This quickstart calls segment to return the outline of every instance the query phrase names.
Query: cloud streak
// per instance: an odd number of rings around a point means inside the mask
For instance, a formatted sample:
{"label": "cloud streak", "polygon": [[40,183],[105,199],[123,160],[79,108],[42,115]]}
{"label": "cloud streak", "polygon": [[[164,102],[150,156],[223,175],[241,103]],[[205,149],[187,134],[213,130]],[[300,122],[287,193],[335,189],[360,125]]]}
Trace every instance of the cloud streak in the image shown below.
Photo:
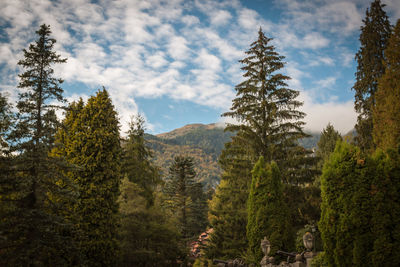
{"label": "cloud streak", "polygon": [[[43,23],[50,24],[54,36],[57,40],[56,49],[64,57],[69,57],[66,65],[56,67],[56,73],[72,85],[83,83],[89,88],[98,88],[103,85],[108,89],[120,114],[124,130],[131,115],[142,109],[137,103],[137,99],[167,97],[172,99],[189,101],[220,112],[228,109],[235,94],[233,88],[242,78],[238,60],[244,56],[244,52],[256,37],[257,30],[261,26],[268,36],[273,37],[278,51],[287,56],[288,62],[286,72],[293,78],[290,85],[295,89],[307,92],[303,87],[304,79],[313,79],[312,84],[327,88],[335,85],[335,81],[323,81],[321,77],[313,78],[309,69],[300,67],[336,66],[338,59],[327,55],[321,56],[324,50],[330,48],[334,39],[344,38],[358,31],[365,5],[358,1],[311,1],[283,0],[278,2],[282,9],[281,18],[273,20],[264,17],[260,11],[247,8],[244,1],[204,1],[120,0],[112,1],[66,0],[53,1],[47,0],[4,0],[0,9],[0,32],[4,38],[0,39],[0,90],[9,91],[16,86],[18,69],[16,63],[22,56],[21,50],[27,47],[29,42],[35,39],[34,31]],[[311,95],[307,95],[306,100],[308,112],[320,112],[323,107],[347,109],[348,103],[330,102],[319,105]],[[66,94],[71,99],[94,93],[77,89]],[[350,65],[350,51],[344,47],[337,47],[342,51],[343,65]],[[391,0],[388,6],[398,15],[400,9],[394,4],[396,0]],[[354,122],[349,119],[347,128]],[[157,122],[149,123],[154,128]],[[16,92],[10,92],[14,97]]]}

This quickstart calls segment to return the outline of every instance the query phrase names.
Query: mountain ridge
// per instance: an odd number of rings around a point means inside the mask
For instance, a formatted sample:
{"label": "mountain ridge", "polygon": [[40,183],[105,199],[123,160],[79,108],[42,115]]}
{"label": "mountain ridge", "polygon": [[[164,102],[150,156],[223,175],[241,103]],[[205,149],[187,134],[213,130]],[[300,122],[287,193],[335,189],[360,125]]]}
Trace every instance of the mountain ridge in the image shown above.
{"label": "mountain ridge", "polygon": [[[220,123],[203,124],[199,123],[192,123],[168,132],[154,135],[148,134],[144,136],[154,153],[153,162],[160,167],[162,174],[165,179],[168,175],[168,170],[175,157],[179,155],[189,156],[194,158],[195,168],[197,181],[201,182],[206,187],[210,186],[215,188],[219,183],[220,177],[222,172],[218,164],[218,159],[225,143],[230,141],[233,133],[224,131],[224,124]],[[309,133],[311,137],[300,140],[299,144],[306,148],[311,149],[315,148],[320,137],[320,133]]]}

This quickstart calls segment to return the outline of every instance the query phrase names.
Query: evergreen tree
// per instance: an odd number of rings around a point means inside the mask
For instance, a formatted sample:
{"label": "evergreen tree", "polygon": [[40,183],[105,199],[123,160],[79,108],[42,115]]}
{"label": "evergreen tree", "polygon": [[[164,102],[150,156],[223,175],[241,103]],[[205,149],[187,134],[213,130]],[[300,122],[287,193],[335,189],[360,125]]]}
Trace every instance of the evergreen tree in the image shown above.
{"label": "evergreen tree", "polygon": [[375,162],[368,157],[364,157],[357,148],[343,142],[338,142],[335,149],[330,158],[324,165],[321,186],[322,193],[321,218],[319,226],[324,243],[325,257],[330,266],[362,266],[371,264],[371,251],[374,237],[371,231],[371,211],[372,207],[371,196],[371,182],[374,176],[377,175],[375,171],[376,167]]}
{"label": "evergreen tree", "polygon": [[9,148],[6,138],[12,126],[12,119],[11,106],[8,102],[8,100],[6,96],[4,96],[0,91],[0,156],[2,156],[6,154]]}
{"label": "evergreen tree", "polygon": [[321,132],[321,135],[319,140],[317,144],[317,147],[316,154],[319,159],[318,168],[322,170],[322,167],[325,161],[329,158],[330,154],[334,151],[336,144],[337,140],[342,140],[342,138],[339,132],[335,130],[333,126],[329,123],[328,124],[325,129]]}
{"label": "evergreen tree", "polygon": [[370,188],[369,195],[372,200],[371,210],[372,216],[372,220],[370,223],[370,230],[373,234],[374,238],[373,243],[369,251],[371,255],[372,261],[371,266],[396,266],[400,261],[400,253],[399,249],[400,243],[400,197],[398,192],[400,192],[400,151],[392,149],[390,149],[385,152],[379,151],[373,157],[376,163],[376,174],[372,176],[372,182]]}
{"label": "evergreen tree", "polygon": [[284,67],[283,57],[278,54],[270,43],[272,39],[266,37],[260,28],[258,39],[252,43],[249,50],[245,52],[248,56],[240,61],[243,65],[245,81],[236,86],[237,97],[233,101],[230,113],[226,112],[222,116],[235,118],[239,125],[228,124],[226,129],[232,131],[242,131],[247,144],[252,148],[256,157],[262,156],[268,161],[276,161],[281,169],[285,171],[284,178],[293,183],[304,182],[305,176],[300,177],[292,172],[310,160],[305,157],[305,151],[298,146],[297,140],[308,136],[302,131],[304,113],[297,110],[303,104],[296,99],[300,92],[288,88],[286,82],[291,78],[278,72]]}
{"label": "evergreen tree", "polygon": [[373,123],[372,122],[372,111],[375,105],[375,95],[378,85],[378,79],[384,74],[385,68],[383,63],[386,59],[384,54],[391,31],[391,26],[385,11],[383,9],[384,5],[378,0],[374,0],[371,4],[370,8],[366,10],[366,16],[361,27],[361,32],[359,40],[361,45],[355,57],[357,64],[356,81],[353,87],[355,94],[355,109],[358,114],[357,123],[355,127],[357,131],[356,142],[361,149],[367,151],[374,148],[372,136]]}
{"label": "evergreen tree", "polygon": [[148,202],[146,195],[142,194],[143,188],[132,182],[126,177],[122,180],[121,189],[121,194],[118,201],[120,206],[121,224],[119,237],[121,250],[121,256],[119,260],[119,266],[177,266],[177,260],[184,258],[184,253],[180,249],[180,235],[178,230],[171,220],[168,220],[166,214],[162,209],[159,202],[155,201],[151,207],[148,207]]}
{"label": "evergreen tree", "polygon": [[142,116],[138,115],[137,117],[133,117],[129,124],[128,135],[123,148],[122,167],[122,173],[126,174],[129,180],[142,188],[141,194],[147,199],[147,205],[150,206],[154,204],[154,193],[156,186],[161,183],[161,179],[159,171],[151,162],[152,156],[152,152],[146,145],[146,141],[144,137],[144,120]]}
{"label": "evergreen tree", "polygon": [[194,235],[192,227],[190,224],[191,216],[195,211],[193,209],[193,199],[194,201],[193,190],[195,183],[194,178],[196,174],[194,168],[193,157],[176,156],[171,166],[170,165],[169,174],[164,189],[164,193],[166,197],[166,205],[175,215],[178,221],[179,229],[183,239],[186,240]]}
{"label": "evergreen tree", "polygon": [[243,257],[243,248],[247,247],[246,227],[247,223],[247,215],[246,204],[248,197],[251,180],[252,158],[252,153],[246,150],[239,132],[238,135],[233,137],[231,142],[225,144],[225,147],[220,156],[219,162],[223,172],[220,182],[212,199],[209,203],[209,221],[213,231],[205,249],[206,258],[216,258],[231,259]]}
{"label": "evergreen tree", "polygon": [[3,201],[13,202],[15,209],[10,209],[8,213],[2,214],[8,229],[1,229],[7,244],[1,250],[1,261],[7,265],[59,265],[68,264],[74,246],[71,239],[63,233],[69,231],[70,225],[62,215],[64,208],[50,196],[55,196],[59,199],[68,199],[73,197],[72,192],[59,183],[68,184],[68,179],[56,171],[64,165],[63,161],[53,158],[48,155],[54,144],[54,135],[58,122],[55,113],[57,106],[51,105],[51,101],[64,102],[63,91],[61,87],[62,79],[54,78],[52,65],[67,62],[54,52],[53,48],[56,40],[50,37],[51,32],[49,26],[43,24],[36,33],[39,38],[24,51],[24,58],[17,63],[26,71],[19,75],[20,81],[18,86],[21,90],[17,104],[16,125],[9,135],[9,140],[12,145],[11,149],[14,153],[11,169],[14,179],[9,186],[7,194],[2,196]]}
{"label": "evergreen tree", "polygon": [[261,239],[265,236],[271,243],[271,255],[274,255],[277,250],[291,251],[294,247],[294,238],[291,228],[288,209],[285,204],[283,194],[283,189],[279,169],[275,161],[267,165],[262,155],[252,170],[252,182],[248,202],[248,210],[247,237],[249,242],[248,251],[249,261],[256,264],[260,262],[263,256],[260,246]]}
{"label": "evergreen tree", "polygon": [[73,211],[77,218],[77,229],[78,235],[74,237],[79,241],[79,247],[86,261],[84,264],[91,266],[112,266],[116,264],[118,251],[117,244],[118,206],[117,201],[119,194],[121,152],[118,121],[117,115],[107,91],[103,89],[98,91],[95,96],[91,96],[85,106],[82,100],[71,105],[64,121],[64,128],[57,134],[57,142],[62,144],[61,149],[52,152],[66,158],[69,163],[75,165],[78,169],[68,173],[78,189],[79,195]]}
{"label": "evergreen tree", "polygon": [[387,149],[396,147],[400,142],[400,73],[400,21],[399,19],[389,40],[388,45],[385,51],[385,59],[383,66],[385,69],[385,73],[378,80],[378,89],[375,96],[376,104],[373,110],[373,135],[375,144],[380,148]]}

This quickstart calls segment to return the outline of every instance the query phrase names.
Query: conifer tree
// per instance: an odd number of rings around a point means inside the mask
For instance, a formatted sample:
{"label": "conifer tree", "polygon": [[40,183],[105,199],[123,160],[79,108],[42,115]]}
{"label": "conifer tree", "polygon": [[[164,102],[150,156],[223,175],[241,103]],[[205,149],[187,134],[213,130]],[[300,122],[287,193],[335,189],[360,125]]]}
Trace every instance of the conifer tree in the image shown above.
{"label": "conifer tree", "polygon": [[117,261],[117,244],[118,206],[117,201],[119,194],[121,149],[117,114],[107,91],[103,88],[90,98],[85,106],[82,100],[72,103],[64,120],[64,128],[57,133],[57,142],[63,145],[52,153],[66,158],[69,163],[76,166],[76,170],[68,172],[68,176],[74,181],[79,193],[77,201],[73,208],[73,212],[77,218],[76,233],[75,239],[79,242],[79,248],[83,254],[86,266],[114,266]]}
{"label": "conifer tree", "polygon": [[291,228],[288,209],[285,204],[283,194],[283,190],[279,168],[275,162],[267,164],[262,156],[255,165],[252,171],[252,181],[247,206],[248,210],[247,236],[249,242],[248,251],[248,260],[257,265],[261,260],[263,256],[260,246],[261,239],[265,236],[271,243],[271,255],[274,255],[277,250],[291,251],[294,247],[294,238]]}
{"label": "conifer tree", "polygon": [[323,164],[328,158],[330,154],[334,151],[336,144],[337,140],[342,140],[342,138],[339,132],[335,130],[333,126],[329,123],[326,127],[321,133],[320,139],[319,140],[317,144],[317,149],[316,153],[320,160],[319,164],[317,165],[322,169]]}
{"label": "conifer tree", "polygon": [[126,174],[129,180],[142,188],[141,194],[147,199],[147,205],[150,206],[154,204],[154,193],[156,186],[161,183],[161,179],[159,171],[151,162],[152,156],[152,152],[146,145],[146,141],[144,137],[144,120],[142,116],[138,115],[137,117],[133,117],[129,124],[128,135],[123,148],[122,163],[122,173]]}
{"label": "conifer tree", "polygon": [[322,198],[321,211],[321,217],[319,226],[324,244],[325,257],[330,266],[362,266],[371,264],[371,253],[374,237],[371,227],[371,210],[373,207],[371,199],[371,182],[376,173],[376,164],[371,158],[363,156],[358,148],[343,142],[338,142],[334,151],[329,159],[324,165],[321,183]]}
{"label": "conifer tree", "polygon": [[387,43],[391,33],[391,26],[385,11],[383,10],[384,4],[379,0],[374,0],[366,12],[366,16],[361,27],[360,42],[360,48],[355,57],[357,64],[356,81],[353,87],[355,94],[355,109],[358,114],[356,127],[357,135],[355,139],[357,144],[363,151],[373,150],[374,146],[372,136],[373,125],[372,118],[372,111],[375,105],[375,96],[378,86],[378,80],[384,73],[386,67],[382,64],[386,59],[384,52],[387,46]]}
{"label": "conifer tree", "polygon": [[391,148],[397,147],[400,142],[400,60],[400,19],[397,23],[389,40],[388,45],[385,51],[385,60],[382,65],[385,69],[385,73],[378,80],[378,89],[375,95],[376,104],[373,110],[373,133],[374,141],[377,147],[385,150]]}
{"label": "conifer tree", "polygon": [[144,189],[132,182],[126,177],[122,180],[121,189],[121,194],[119,199],[121,222],[119,238],[121,250],[118,266],[177,266],[177,260],[184,258],[184,253],[180,249],[180,235],[177,226],[172,223],[168,218],[166,213],[157,201],[153,205],[149,207],[148,202],[145,195],[141,193]]}
{"label": "conifer tree", "polygon": [[243,248],[247,247],[246,227],[247,223],[247,215],[246,204],[248,197],[251,181],[252,157],[252,153],[246,150],[240,132],[237,136],[232,137],[232,141],[225,144],[225,147],[221,154],[219,161],[223,173],[220,182],[212,199],[209,203],[209,221],[213,231],[205,249],[206,258],[218,258],[231,259],[243,257]]}
{"label": "conifer tree", "polygon": [[12,167],[14,174],[14,180],[5,199],[14,201],[17,208],[9,214],[2,214],[8,222],[9,228],[2,233],[6,236],[7,244],[6,249],[1,249],[1,259],[9,265],[59,265],[68,264],[74,246],[70,238],[62,234],[70,229],[70,225],[61,214],[65,208],[49,196],[54,196],[58,199],[67,199],[73,197],[72,192],[59,183],[68,184],[68,179],[56,170],[64,165],[62,160],[52,158],[48,154],[54,144],[54,135],[58,122],[55,113],[57,106],[51,105],[51,101],[64,102],[63,91],[60,86],[63,80],[53,77],[53,65],[66,62],[53,50],[56,40],[50,37],[51,31],[48,25],[42,24],[37,32],[38,38],[34,43],[30,44],[28,50],[23,50],[24,58],[17,63],[26,71],[19,75],[20,81],[18,86],[21,90],[17,104],[16,125],[9,135],[9,139],[12,144],[11,151],[15,152]]}
{"label": "conifer tree", "polygon": [[[244,135],[244,139],[254,152],[256,158],[262,156],[268,161],[275,160],[282,170],[289,171],[282,176],[288,180],[292,178],[293,181],[286,181],[295,183],[299,182],[304,183],[303,179],[297,176],[292,170],[297,170],[297,166],[305,164],[309,160],[304,157],[306,152],[298,146],[297,140],[307,136],[302,129],[304,122],[300,120],[304,118],[305,114],[297,109],[303,104],[296,100],[299,92],[289,88],[286,82],[291,78],[278,72],[284,67],[283,56],[281,56],[275,51],[275,47],[271,43],[272,38],[267,38],[260,28],[258,35],[258,39],[252,43],[249,50],[245,52],[247,57],[240,61],[243,65],[245,81],[236,86],[237,97],[233,101],[231,111],[222,114],[222,116],[235,118],[239,123],[239,125],[228,124],[226,129],[232,131],[242,131]],[[298,164],[299,159],[304,164]]]}
{"label": "conifer tree", "polygon": [[196,174],[194,168],[193,157],[176,156],[169,170],[169,176],[167,179],[164,189],[164,193],[167,199],[166,204],[176,217],[178,221],[180,231],[184,240],[193,237],[190,228],[191,227],[189,223],[193,201],[191,193],[195,183],[194,178]]}

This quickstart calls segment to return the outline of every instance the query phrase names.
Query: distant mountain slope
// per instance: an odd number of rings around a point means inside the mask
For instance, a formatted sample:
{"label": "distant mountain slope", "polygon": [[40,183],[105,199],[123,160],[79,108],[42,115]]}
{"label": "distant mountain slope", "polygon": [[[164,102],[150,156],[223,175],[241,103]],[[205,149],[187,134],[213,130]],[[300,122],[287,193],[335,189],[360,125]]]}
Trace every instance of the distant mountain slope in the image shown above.
{"label": "distant mountain slope", "polygon": [[[224,132],[224,129],[217,124],[190,124],[166,133],[155,135],[146,134],[145,138],[154,152],[154,161],[161,169],[165,178],[168,174],[168,170],[175,156],[181,155],[192,156],[195,160],[195,169],[197,173],[197,180],[201,182],[206,186],[210,186],[215,187],[219,182],[221,171],[218,164],[218,158],[223,148],[225,143],[230,141],[230,137],[234,134],[230,132]],[[305,147],[310,149],[315,147],[320,137],[320,133],[313,133],[311,137],[306,139],[300,140],[300,144]]]}

